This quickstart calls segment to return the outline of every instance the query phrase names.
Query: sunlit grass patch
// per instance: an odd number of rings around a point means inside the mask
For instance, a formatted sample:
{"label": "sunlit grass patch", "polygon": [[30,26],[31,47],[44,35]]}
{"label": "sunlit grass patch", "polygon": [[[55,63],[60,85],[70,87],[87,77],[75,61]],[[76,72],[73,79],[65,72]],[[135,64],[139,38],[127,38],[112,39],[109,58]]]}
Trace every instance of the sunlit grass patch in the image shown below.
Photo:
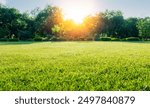
{"label": "sunlit grass patch", "polygon": [[148,42],[101,42],[58,42],[30,43],[26,42],[14,43],[4,43],[0,43],[0,90],[65,90],[112,90],[150,90],[150,43]]}

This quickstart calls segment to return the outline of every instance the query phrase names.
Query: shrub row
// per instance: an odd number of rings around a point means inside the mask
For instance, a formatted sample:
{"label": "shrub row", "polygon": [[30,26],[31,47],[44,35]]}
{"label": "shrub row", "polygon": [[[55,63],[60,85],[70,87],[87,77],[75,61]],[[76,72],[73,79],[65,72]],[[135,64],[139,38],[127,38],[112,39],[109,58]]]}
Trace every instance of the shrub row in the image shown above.
{"label": "shrub row", "polygon": [[141,39],[137,37],[131,37],[122,39],[116,38],[106,37],[102,37],[98,40],[103,41],[140,41]]}
{"label": "shrub row", "polygon": [[0,38],[0,41],[6,41],[15,42],[20,40],[17,38],[9,38],[11,39],[5,38]]}
{"label": "shrub row", "polygon": [[130,37],[125,39],[128,41],[140,41],[140,38],[136,37]]}
{"label": "shrub row", "polygon": [[61,39],[54,36],[50,38],[46,38],[48,37],[44,38],[39,36],[36,36],[34,39],[34,41],[61,41]]}
{"label": "shrub row", "polygon": [[[106,37],[102,37],[97,40],[98,41],[140,41],[141,39],[137,37],[131,37],[122,39],[116,38]],[[63,40],[55,37],[48,38],[44,38],[40,36],[34,36],[36,37],[32,40],[28,40],[31,41],[60,41]],[[11,39],[5,38],[0,38],[0,41],[6,41],[15,42],[20,40],[17,38],[9,38]]]}

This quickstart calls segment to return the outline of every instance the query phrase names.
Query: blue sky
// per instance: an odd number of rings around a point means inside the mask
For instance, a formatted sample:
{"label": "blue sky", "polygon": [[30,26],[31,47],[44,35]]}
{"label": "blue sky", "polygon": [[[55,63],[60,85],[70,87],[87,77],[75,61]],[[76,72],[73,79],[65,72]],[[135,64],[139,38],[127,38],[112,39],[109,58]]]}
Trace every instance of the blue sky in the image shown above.
{"label": "blue sky", "polygon": [[[58,6],[62,8],[62,9],[66,7],[67,7],[68,4],[66,3],[68,2],[72,3],[72,6],[74,3],[74,6],[79,5],[78,2],[81,1],[79,2],[83,1],[82,5],[83,7],[87,5],[87,4],[84,5],[84,3],[86,3],[92,4],[91,7],[89,5],[89,13],[95,13],[99,11],[105,11],[106,9],[111,10],[121,10],[123,13],[125,17],[141,17],[150,16],[150,0],[0,0],[0,3],[4,4],[10,7],[14,7],[18,9],[22,12],[29,10],[30,11],[37,7],[39,7],[43,8],[47,5],[49,4]],[[76,1],[77,3],[77,4],[75,3]],[[93,5],[94,3],[94,7]]]}

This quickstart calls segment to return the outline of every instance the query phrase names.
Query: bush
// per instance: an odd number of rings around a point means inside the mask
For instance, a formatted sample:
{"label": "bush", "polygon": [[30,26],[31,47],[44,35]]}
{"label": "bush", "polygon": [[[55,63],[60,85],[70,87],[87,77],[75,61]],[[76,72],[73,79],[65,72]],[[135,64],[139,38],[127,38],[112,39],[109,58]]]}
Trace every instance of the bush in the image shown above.
{"label": "bush", "polygon": [[136,37],[130,37],[125,39],[128,41],[140,41],[140,38]]}
{"label": "bush", "polygon": [[42,37],[40,36],[35,36],[34,41],[42,41]]}
{"label": "bush", "polygon": [[4,37],[9,36],[10,32],[10,30],[9,29],[4,27],[0,27],[0,38],[6,38]]}
{"label": "bush", "polygon": [[51,41],[57,41],[57,39],[54,35],[50,40]]}
{"label": "bush", "polygon": [[150,38],[145,38],[143,39],[140,40],[146,41],[150,41]]}
{"label": "bush", "polygon": [[100,40],[103,41],[111,41],[111,37],[101,37]]}
{"label": "bush", "polygon": [[11,38],[7,40],[11,42],[16,42],[20,40],[17,38]]}
{"label": "bush", "polygon": [[33,36],[31,32],[29,31],[19,31],[18,35],[20,40],[29,40],[34,38],[31,36]]}
{"label": "bush", "polygon": [[25,41],[34,41],[34,39],[28,39],[26,40],[22,40]]}
{"label": "bush", "polygon": [[43,38],[42,37],[42,41],[49,41],[49,38],[47,37]]}
{"label": "bush", "polygon": [[111,38],[111,41],[120,41],[120,39],[118,38]]}
{"label": "bush", "polygon": [[122,41],[126,41],[128,39],[124,38],[122,39],[120,40]]}
{"label": "bush", "polygon": [[100,41],[100,37],[96,36],[94,40],[96,41]]}
{"label": "bush", "polygon": [[102,33],[97,36],[99,37],[108,37],[107,33]]}
{"label": "bush", "polygon": [[63,39],[55,37],[54,35],[50,40],[51,41],[63,41]]}
{"label": "bush", "polygon": [[6,38],[0,38],[0,41],[8,41],[8,39]]}

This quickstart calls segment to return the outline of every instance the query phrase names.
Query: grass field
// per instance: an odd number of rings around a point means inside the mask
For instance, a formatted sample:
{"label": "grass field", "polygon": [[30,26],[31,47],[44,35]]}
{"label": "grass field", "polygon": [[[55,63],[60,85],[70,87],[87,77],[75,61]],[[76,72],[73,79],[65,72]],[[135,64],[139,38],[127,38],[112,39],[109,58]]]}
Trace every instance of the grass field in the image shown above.
{"label": "grass field", "polygon": [[19,42],[14,43],[1,42],[0,45],[0,90],[33,90],[46,90],[54,91],[63,90],[63,91],[70,90],[80,91],[87,90],[96,90],[101,91],[105,90],[109,91],[120,90],[143,90],[150,91],[150,42],[43,42],[45,43]]}

